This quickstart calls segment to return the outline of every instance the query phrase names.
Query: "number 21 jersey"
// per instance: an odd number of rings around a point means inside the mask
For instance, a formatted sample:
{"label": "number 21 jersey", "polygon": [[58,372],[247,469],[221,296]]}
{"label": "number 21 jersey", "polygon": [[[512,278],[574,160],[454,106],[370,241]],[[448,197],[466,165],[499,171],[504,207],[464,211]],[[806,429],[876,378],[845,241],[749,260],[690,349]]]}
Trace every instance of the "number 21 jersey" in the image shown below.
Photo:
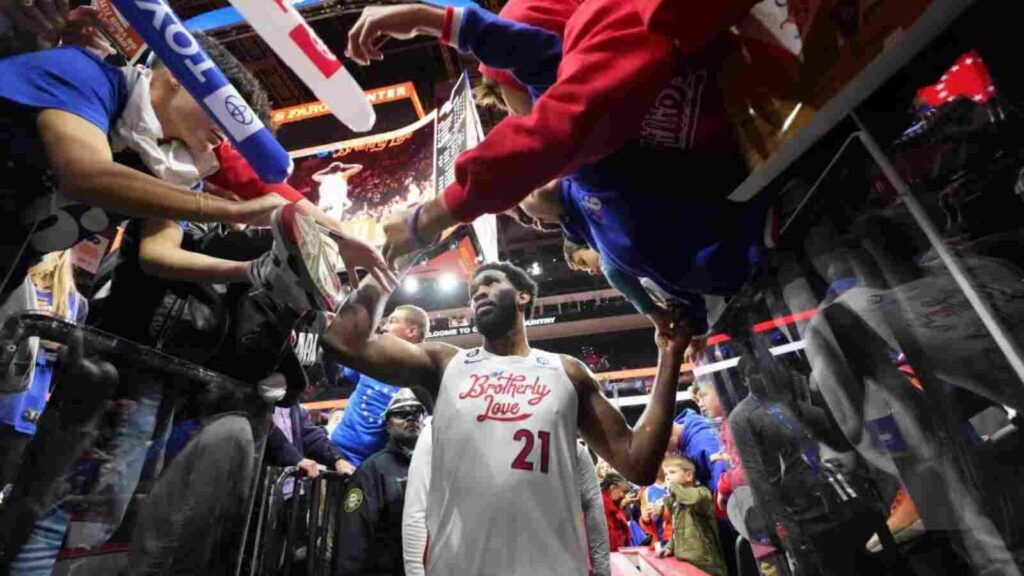
{"label": "number 21 jersey", "polygon": [[433,456],[426,517],[428,536],[426,572],[429,576],[449,576],[459,574],[514,576],[587,575],[589,570],[580,494],[575,472],[578,397],[558,355],[533,349],[528,356],[496,356],[480,348],[459,351],[449,364],[443,376],[432,422]]}

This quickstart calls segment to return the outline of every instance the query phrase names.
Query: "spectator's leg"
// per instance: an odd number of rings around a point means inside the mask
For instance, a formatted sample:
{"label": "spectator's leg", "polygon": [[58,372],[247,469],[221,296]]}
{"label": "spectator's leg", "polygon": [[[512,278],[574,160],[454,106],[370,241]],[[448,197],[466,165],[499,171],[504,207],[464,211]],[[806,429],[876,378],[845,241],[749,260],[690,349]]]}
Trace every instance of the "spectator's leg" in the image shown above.
{"label": "spectator's leg", "polygon": [[250,420],[239,414],[225,414],[208,423],[169,466],[145,501],[134,532],[130,563],[130,574],[140,575],[173,574],[229,574],[236,558],[234,554],[241,539],[248,494],[253,485],[256,445]]}

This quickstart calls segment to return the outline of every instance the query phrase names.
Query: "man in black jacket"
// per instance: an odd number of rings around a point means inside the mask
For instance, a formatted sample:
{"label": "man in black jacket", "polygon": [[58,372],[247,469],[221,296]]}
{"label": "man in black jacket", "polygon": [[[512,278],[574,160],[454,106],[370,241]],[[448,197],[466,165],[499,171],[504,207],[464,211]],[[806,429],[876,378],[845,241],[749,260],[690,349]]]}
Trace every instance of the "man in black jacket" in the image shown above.
{"label": "man in black jacket", "polygon": [[399,390],[385,411],[389,441],[385,448],[362,463],[351,480],[344,500],[339,540],[341,544],[333,572],[340,575],[405,576],[402,550],[402,520],[406,484],[411,457],[424,423],[426,410],[410,389]]}
{"label": "man in black jacket", "polygon": [[276,407],[273,419],[275,425],[269,434],[267,440],[266,464],[274,466],[297,466],[304,471],[307,476],[317,477],[317,464],[321,464],[332,470],[343,472],[346,463],[332,443],[323,428],[316,426],[311,422],[308,411],[296,404],[290,407]]}

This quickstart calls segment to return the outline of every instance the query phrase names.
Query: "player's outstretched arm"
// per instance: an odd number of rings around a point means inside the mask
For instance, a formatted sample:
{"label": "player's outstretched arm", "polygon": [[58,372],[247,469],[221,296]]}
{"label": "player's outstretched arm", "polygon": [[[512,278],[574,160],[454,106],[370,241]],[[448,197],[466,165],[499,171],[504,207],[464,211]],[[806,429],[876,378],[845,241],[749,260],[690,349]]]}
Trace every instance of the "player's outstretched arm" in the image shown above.
{"label": "player's outstretched arm", "polygon": [[364,280],[361,286],[348,298],[331,323],[321,339],[322,345],[337,356],[341,363],[370,377],[401,387],[422,386],[436,396],[445,367],[459,349],[448,344],[431,342],[413,344],[387,334],[376,335],[378,325],[383,314],[387,294],[374,280]]}
{"label": "player's outstretched arm", "polygon": [[630,481],[642,485],[649,485],[654,483],[668,443],[676,400],[676,391],[683,354],[689,341],[689,335],[680,329],[675,337],[659,339],[659,360],[657,377],[647,406],[634,428],[630,428],[621,412],[603,395],[601,387],[589,370],[578,360],[563,355],[563,362],[579,393],[580,401],[579,424],[581,436],[594,451]]}

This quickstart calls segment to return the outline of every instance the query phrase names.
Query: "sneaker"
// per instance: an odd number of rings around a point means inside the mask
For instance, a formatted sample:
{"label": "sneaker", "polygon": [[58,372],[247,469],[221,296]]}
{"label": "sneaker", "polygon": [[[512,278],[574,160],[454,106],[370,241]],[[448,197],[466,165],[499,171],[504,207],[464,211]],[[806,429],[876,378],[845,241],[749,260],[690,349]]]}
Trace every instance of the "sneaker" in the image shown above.
{"label": "sneaker", "polygon": [[[895,496],[890,508],[890,515],[886,522],[895,542],[899,544],[921,536],[926,532],[917,510],[905,487],[901,485]],[[873,553],[881,552],[882,548],[879,536],[876,534],[871,537],[866,546],[869,551]]]}
{"label": "sneaker", "polygon": [[275,241],[273,249],[255,261],[250,269],[250,275],[255,285],[267,290],[280,302],[288,304],[299,310],[313,309],[333,312],[341,304],[344,294],[342,283],[337,273],[342,264],[342,260],[333,241],[322,233],[311,218],[298,213],[294,205],[289,204],[275,210],[271,217],[271,226]]}

